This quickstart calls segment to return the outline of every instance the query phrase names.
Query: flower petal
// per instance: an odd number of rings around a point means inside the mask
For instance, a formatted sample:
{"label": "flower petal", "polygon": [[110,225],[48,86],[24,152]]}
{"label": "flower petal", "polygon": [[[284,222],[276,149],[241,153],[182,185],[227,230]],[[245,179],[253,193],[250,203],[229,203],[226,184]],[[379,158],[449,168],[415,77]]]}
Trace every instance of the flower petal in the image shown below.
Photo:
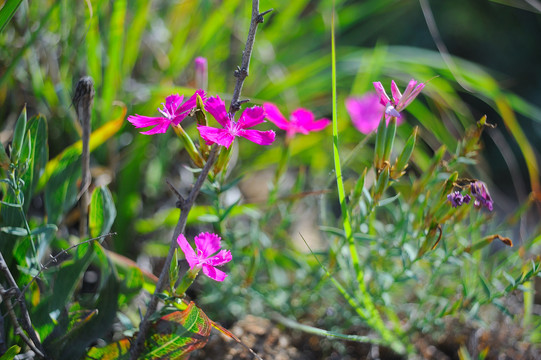
{"label": "flower petal", "polygon": [[391,82],[391,90],[393,98],[393,100],[395,104],[399,102],[402,97],[402,95],[393,79]]}
{"label": "flower petal", "polygon": [[278,107],[271,103],[264,103],[263,105],[266,115],[267,119],[274,123],[277,127],[283,130],[287,130],[289,126],[289,122],[280,112],[278,108]]}
{"label": "flower petal", "polygon": [[380,101],[381,105],[386,106],[387,106],[388,103],[390,103],[390,99],[386,93],[385,90],[382,85],[381,82],[373,82],[374,87],[376,91],[380,98]]}
{"label": "flower petal", "polygon": [[152,126],[160,124],[166,121],[168,122],[169,120],[165,118],[161,117],[151,117],[135,114],[137,115],[132,115],[128,117],[128,121],[133,124],[136,128],[140,128]]}
{"label": "flower petal", "polygon": [[170,125],[170,121],[168,120],[167,120],[160,124],[158,124],[153,128],[147,131],[141,132],[139,133],[146,135],[150,135],[162,133],[166,133],[167,130]]}
{"label": "flower petal", "polygon": [[232,260],[232,255],[230,251],[231,250],[221,250],[219,253],[209,258],[208,258],[206,263],[213,266],[220,266]]}
{"label": "flower petal", "polygon": [[353,124],[362,134],[368,134],[376,130],[384,112],[385,107],[381,105],[379,101],[380,97],[378,94],[372,93],[368,93],[361,97],[351,97],[346,99],[346,108],[351,118]]}
{"label": "flower petal", "polygon": [[234,139],[234,136],[230,134],[227,130],[215,128],[207,126],[199,125],[198,128],[201,136],[206,142],[209,145],[216,143],[227,148],[231,145]]}
{"label": "flower petal", "polygon": [[200,260],[197,257],[195,252],[190,245],[183,234],[180,234],[177,239],[177,242],[185,255],[185,257],[191,269],[200,264]]}
{"label": "flower petal", "polygon": [[[171,115],[174,115],[177,110],[183,99],[183,96],[179,96],[178,94],[173,94],[167,97],[166,96],[166,100],[165,104],[163,104],[165,112],[166,112]],[[159,108],[158,111],[159,109],[161,113],[161,111]]]}
{"label": "flower petal", "polygon": [[210,265],[204,264],[202,267],[203,273],[212,279],[219,282],[224,281],[227,276],[226,272],[221,271]]}
{"label": "flower petal", "polygon": [[221,239],[217,234],[205,232],[200,234],[194,238],[196,248],[200,251],[204,258],[208,258],[212,255],[219,251],[221,247],[220,245]]}
{"label": "flower petal", "polygon": [[262,145],[269,145],[273,143],[275,138],[275,132],[271,130],[266,131],[252,130],[240,130],[238,135],[243,137],[257,144]]}
{"label": "flower petal", "polygon": [[205,110],[211,114],[217,121],[221,126],[226,127],[231,121],[225,107],[225,102],[221,100],[219,96],[214,97],[210,97],[205,103]]}
{"label": "flower petal", "polygon": [[242,113],[238,121],[241,128],[245,129],[259,124],[265,121],[265,112],[263,108],[258,106],[255,106],[250,108],[246,108]]}
{"label": "flower petal", "polygon": [[[186,113],[194,108],[197,104],[197,95],[198,95],[202,98],[203,102],[206,100],[205,92],[201,89],[199,89],[183,104],[182,104],[174,114],[178,115],[182,113]],[[186,114],[182,119],[186,116],[188,115]]]}

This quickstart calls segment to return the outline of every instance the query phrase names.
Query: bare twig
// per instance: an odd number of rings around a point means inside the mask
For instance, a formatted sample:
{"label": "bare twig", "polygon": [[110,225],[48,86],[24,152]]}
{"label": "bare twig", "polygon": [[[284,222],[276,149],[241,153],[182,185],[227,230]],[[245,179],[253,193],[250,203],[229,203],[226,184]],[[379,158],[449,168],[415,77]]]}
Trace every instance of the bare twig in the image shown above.
{"label": "bare twig", "polygon": [[[177,206],[179,206],[181,213],[172,237],[169,251],[164,264],[155,288],[155,291],[150,301],[144,317],[139,327],[139,332],[135,340],[132,344],[130,350],[130,359],[136,360],[143,349],[144,342],[150,328],[150,318],[156,310],[159,298],[157,297],[163,290],[168,280],[169,269],[177,246],[176,241],[178,236],[184,231],[188,215],[203,184],[207,177],[210,170],[214,164],[217,156],[218,145],[214,144],[210,152],[209,157],[187,198],[183,201],[177,202]],[[175,189],[174,191],[177,196],[181,195]]]}
{"label": "bare twig", "polygon": [[239,110],[242,103],[247,101],[239,101],[244,81],[249,74],[249,66],[258,25],[264,21],[264,16],[273,10],[271,9],[261,13],[259,11],[259,0],[252,0],[252,11],[250,27],[242,58],[241,66],[235,70],[234,74],[237,79],[231,102],[229,110],[230,115],[234,115]]}
{"label": "bare twig", "polygon": [[112,235],[116,235],[116,231],[112,233],[109,233],[98,237],[89,239],[76,244],[71,246],[66,249],[62,249],[60,252],[53,256],[51,254],[49,260],[46,264],[41,266],[41,268],[38,272],[29,282],[23,289],[20,294],[21,299],[24,295],[24,294],[29,287],[41,274],[45,270],[52,264],[58,262],[59,257],[65,254],[67,255],[69,251],[83,244],[88,243],[102,239]]}
{"label": "bare twig", "polygon": [[81,198],[80,205],[80,238],[86,237],[88,232],[88,209],[90,202],[90,196],[88,191],[91,181],[89,157],[89,143],[91,127],[91,112],[94,96],[94,85],[91,77],[87,76],[80,79],[77,84],[74,96],[72,100],[82,127],[82,178],[80,194]]}
{"label": "bare twig", "polygon": [[[0,253],[0,270],[4,275],[11,288],[7,292],[3,291],[3,296],[6,300],[8,307],[8,311],[13,321],[16,332],[29,346],[35,353],[42,357],[46,357],[42,345],[32,325],[30,317],[24,299],[21,295],[21,292],[7,265],[1,251]],[[10,298],[11,296],[15,296],[16,300],[20,307],[22,317],[20,327],[16,316],[13,311],[13,307]],[[21,329],[21,328],[28,334],[28,338]]]}

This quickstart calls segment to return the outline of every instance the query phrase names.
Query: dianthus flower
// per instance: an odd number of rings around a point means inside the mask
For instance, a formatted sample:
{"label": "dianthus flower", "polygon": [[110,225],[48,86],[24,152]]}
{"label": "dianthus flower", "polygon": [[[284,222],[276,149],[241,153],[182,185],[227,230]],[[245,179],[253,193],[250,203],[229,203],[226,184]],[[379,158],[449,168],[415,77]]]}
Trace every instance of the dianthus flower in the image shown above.
{"label": "dianthus flower", "polygon": [[316,121],[313,113],[306,109],[300,108],[292,112],[288,120],[284,117],[276,106],[271,103],[266,103],[263,105],[267,118],[279,128],[286,131],[286,136],[291,139],[297,133],[308,134],[313,131],[321,131],[332,122],[329,119],[323,118]]}
{"label": "dianthus flower", "polygon": [[[368,134],[376,130],[380,122],[382,116],[385,110],[385,106],[380,103],[380,96],[371,92],[359,97],[350,97],[346,99],[346,108],[351,118],[353,124],[362,134]],[[401,124],[402,118],[397,119],[397,124]],[[386,120],[387,125],[391,118],[387,116]]]}
{"label": "dianthus flower", "polygon": [[447,196],[448,201],[450,201],[453,207],[457,207],[462,205],[463,203],[467,204],[470,202],[471,198],[468,194],[462,195],[459,191],[455,191],[453,192]]}
{"label": "dianthus flower", "polygon": [[216,266],[220,266],[232,260],[232,256],[230,250],[221,250],[221,238],[215,234],[206,232],[208,233],[201,233],[193,239],[196,246],[196,253],[186,239],[184,235],[180,234],[177,239],[177,242],[184,253],[187,261],[191,269],[198,267],[202,269],[204,274],[216,281],[222,281],[227,277],[226,273],[215,268]]}
{"label": "dianthus flower", "polygon": [[160,117],[150,117],[136,114],[128,117],[128,121],[133,124],[136,128],[153,127],[153,128],[147,131],[141,132],[141,134],[149,135],[161,133],[165,133],[169,126],[177,126],[184,118],[188,116],[190,112],[196,105],[197,94],[205,101],[205,95],[204,91],[200,89],[195,92],[189,99],[182,103],[184,96],[179,96],[178,94],[174,94],[167,97],[165,103],[162,103],[162,108],[158,108],[158,111],[164,116]]}
{"label": "dianthus flower", "polygon": [[386,93],[381,83],[382,82],[374,82],[373,84],[380,98],[380,102],[385,108],[386,118],[394,117],[399,118],[400,116],[400,112],[406,108],[419,94],[425,86],[425,82],[417,85],[418,82],[412,79],[408,84],[406,89],[402,95],[393,79],[391,83],[391,90],[393,98],[392,101]]}
{"label": "dianthus flower", "polygon": [[482,207],[486,207],[489,211],[493,211],[493,201],[484,182],[480,181],[476,181],[470,184],[470,191],[475,200],[474,201],[474,206],[478,208]]}
{"label": "dianthus flower", "polygon": [[216,143],[229,149],[235,137],[240,136],[260,145],[269,145],[275,140],[275,133],[271,130],[266,131],[252,130],[246,129],[264,122],[265,114],[263,108],[256,106],[246,109],[242,112],[238,121],[235,121],[231,115],[226,110],[225,103],[217,96],[208,99],[205,104],[205,110],[211,114],[223,128],[216,128],[202,125],[198,125],[198,129],[202,138],[210,145]]}

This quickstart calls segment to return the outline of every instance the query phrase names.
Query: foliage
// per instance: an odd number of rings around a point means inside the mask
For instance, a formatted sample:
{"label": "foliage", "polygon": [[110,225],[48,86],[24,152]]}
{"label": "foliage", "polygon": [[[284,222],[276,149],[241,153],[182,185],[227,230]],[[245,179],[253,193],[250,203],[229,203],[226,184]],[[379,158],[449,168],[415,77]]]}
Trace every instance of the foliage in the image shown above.
{"label": "foliage", "polygon": [[[501,77],[480,64],[449,55],[454,68],[437,51],[370,41],[356,42],[357,34],[373,34],[394,20],[393,28],[401,29],[395,14],[412,8],[413,1],[299,1],[268,0],[260,7],[276,9],[260,25],[243,94],[251,99],[249,107],[273,101],[284,115],[300,108],[313,110],[316,118],[332,118],[332,129],[288,136],[269,123],[258,125],[258,130],[277,130],[275,143],[266,148],[237,137],[228,150],[222,149],[187,217],[187,233],[217,232],[233,256],[224,270],[229,276],[220,284],[183,269],[184,255],[176,250],[165,290],[158,295],[165,306],[153,316],[150,334],[146,339],[143,358],[183,358],[205,345],[215,320],[227,324],[250,313],[266,317],[279,312],[283,324],[319,335],[384,345],[403,355],[416,353],[412,339],[420,334],[440,334],[448,318],[489,326],[496,310],[522,323],[526,340],[539,343],[539,316],[533,314],[533,282],[541,270],[536,253],[541,239],[540,228],[527,222],[540,199],[539,164],[524,118],[539,122],[541,110],[502,86]],[[201,100],[179,128],[152,136],[139,135],[127,122],[126,114],[155,116],[158,104],[171,94],[191,96],[198,86],[192,63],[197,55],[208,59],[208,93],[231,102],[234,80],[232,71],[239,60],[248,29],[251,4],[237,0],[165,2],[139,0],[70,2],[62,0],[41,2],[8,1],[0,11],[0,115],[3,119],[0,152],[0,250],[28,306],[30,319],[46,354],[53,358],[125,359],[141,322],[137,295],[155,292],[161,257],[168,253],[170,235],[179,218],[178,195],[189,193],[210,153],[196,125],[217,125]],[[348,120],[344,99],[372,91],[371,82],[381,81],[386,88],[392,77],[402,89],[412,77],[426,84],[421,94],[403,113],[404,123],[381,121],[378,131],[365,135],[358,133]],[[91,140],[93,188],[89,214],[90,239],[77,237],[81,175],[81,128],[70,100],[72,86],[81,75],[93,77],[96,91]],[[473,180],[482,180],[493,193],[495,212],[475,208],[472,203],[453,208],[447,197],[454,190],[466,190]],[[11,358],[29,346],[18,334],[15,323],[6,317],[4,358]],[[506,306],[510,295],[517,292],[524,294],[522,314]],[[1,295],[8,297],[10,286],[3,271]],[[185,295],[197,299],[197,306],[183,298],[186,288],[196,281]],[[498,138],[495,153],[483,151]],[[23,308],[15,305],[16,318],[24,317]],[[365,330],[351,338],[350,331],[360,326]],[[2,316],[11,311],[3,302]]]}

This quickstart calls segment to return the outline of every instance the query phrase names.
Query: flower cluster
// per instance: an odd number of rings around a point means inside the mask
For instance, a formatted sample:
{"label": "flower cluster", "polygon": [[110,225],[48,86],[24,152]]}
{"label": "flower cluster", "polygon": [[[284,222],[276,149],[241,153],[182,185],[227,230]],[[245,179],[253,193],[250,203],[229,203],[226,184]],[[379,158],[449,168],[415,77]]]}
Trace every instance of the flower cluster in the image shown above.
{"label": "flower cluster", "polygon": [[161,117],[150,117],[136,114],[128,117],[128,121],[137,128],[152,127],[150,130],[140,133],[147,135],[151,135],[166,132],[169,126],[178,126],[190,113],[196,107],[198,95],[203,99],[205,108],[218,122],[224,128],[218,128],[202,125],[197,126],[201,136],[209,145],[215,143],[229,148],[235,137],[240,136],[260,145],[269,145],[274,141],[275,133],[271,130],[267,131],[251,130],[247,129],[265,121],[265,114],[263,108],[256,106],[246,109],[242,112],[238,121],[234,120],[232,115],[226,111],[225,104],[218,96],[207,99],[203,90],[199,89],[196,93],[183,103],[183,96],[175,95],[170,95],[158,110],[163,116]]}
{"label": "flower cluster", "polygon": [[471,198],[468,194],[463,195],[458,191],[454,191],[454,192],[448,195],[447,198],[455,208],[462,205],[463,203],[467,204],[470,202]]}
{"label": "flower cluster", "polygon": [[474,202],[474,207],[479,208],[484,207],[491,211],[493,210],[493,201],[489,193],[485,183],[481,181],[476,181],[471,183],[469,187],[471,196],[467,194],[463,195],[458,191],[454,191],[446,197],[451,204],[455,208],[464,204],[468,204],[473,196]]}

